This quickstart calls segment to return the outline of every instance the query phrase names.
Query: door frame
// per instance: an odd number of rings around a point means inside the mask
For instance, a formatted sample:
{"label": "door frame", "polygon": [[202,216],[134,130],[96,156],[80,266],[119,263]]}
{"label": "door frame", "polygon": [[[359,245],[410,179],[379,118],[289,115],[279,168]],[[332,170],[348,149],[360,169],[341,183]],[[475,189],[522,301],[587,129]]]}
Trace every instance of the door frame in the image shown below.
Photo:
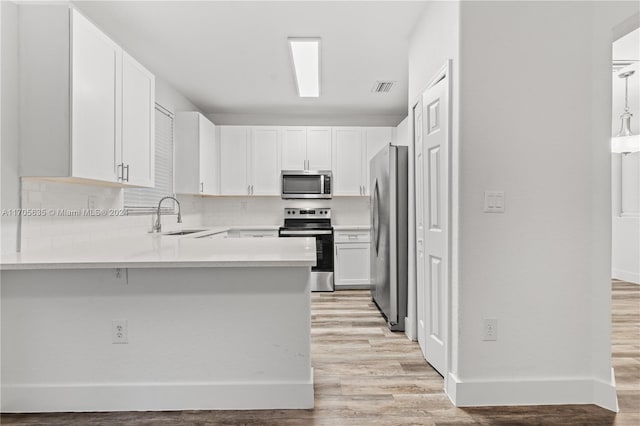
{"label": "door frame", "polygon": [[[444,385],[445,391],[448,395],[449,388],[448,383],[452,365],[452,330],[453,294],[452,289],[454,267],[458,263],[457,252],[452,236],[457,234],[457,210],[454,215],[453,206],[458,204],[454,200],[453,195],[458,193],[454,189],[454,183],[457,183],[457,179],[453,179],[457,172],[457,167],[454,171],[453,155],[458,152],[453,148],[453,119],[452,60],[448,59],[421,90],[411,104],[410,112],[411,120],[411,136],[413,145],[414,179],[414,206],[413,215],[415,216],[417,208],[417,199],[416,195],[417,183],[417,171],[415,163],[415,123],[413,119],[413,113],[416,106],[421,102],[423,94],[442,80],[447,79],[447,86],[445,90],[447,98],[447,111],[448,115],[446,124],[448,128],[447,136],[448,150],[447,162],[448,166],[448,190],[447,219],[448,223],[447,236],[447,252],[448,258],[446,290],[443,305],[445,324],[443,328],[445,341],[444,348],[445,352]],[[417,257],[417,244],[415,232],[412,236],[412,243],[416,249],[414,253],[415,260],[414,264],[415,268],[414,275],[416,277],[414,294],[416,306],[416,315],[414,327],[417,336],[418,329],[417,270],[418,266]],[[417,227],[417,219],[414,219],[415,226]]]}

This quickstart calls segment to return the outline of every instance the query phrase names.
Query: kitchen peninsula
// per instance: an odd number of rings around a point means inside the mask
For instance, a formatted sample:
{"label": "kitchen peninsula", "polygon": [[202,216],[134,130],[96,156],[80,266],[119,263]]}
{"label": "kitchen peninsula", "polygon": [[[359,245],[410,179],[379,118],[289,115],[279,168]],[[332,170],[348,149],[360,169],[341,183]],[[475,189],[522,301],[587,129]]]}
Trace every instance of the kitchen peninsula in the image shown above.
{"label": "kitchen peninsula", "polygon": [[1,277],[2,355],[2,412],[89,411],[304,408],[313,408],[313,373],[310,360],[310,310],[309,273],[316,261],[314,240],[305,238],[287,239],[270,238],[258,239],[224,238],[224,229],[211,230],[186,236],[146,235],[91,244],[77,245],[55,251],[3,254]]}

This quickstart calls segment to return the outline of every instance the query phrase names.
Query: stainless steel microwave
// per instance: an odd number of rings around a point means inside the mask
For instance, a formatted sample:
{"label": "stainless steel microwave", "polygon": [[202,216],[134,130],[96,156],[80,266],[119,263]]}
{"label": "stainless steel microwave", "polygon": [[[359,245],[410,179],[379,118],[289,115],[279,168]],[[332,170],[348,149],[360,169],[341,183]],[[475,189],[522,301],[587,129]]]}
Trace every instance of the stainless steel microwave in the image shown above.
{"label": "stainless steel microwave", "polygon": [[281,171],[281,195],[282,199],[330,199],[332,196],[332,175],[331,171],[288,170]]}

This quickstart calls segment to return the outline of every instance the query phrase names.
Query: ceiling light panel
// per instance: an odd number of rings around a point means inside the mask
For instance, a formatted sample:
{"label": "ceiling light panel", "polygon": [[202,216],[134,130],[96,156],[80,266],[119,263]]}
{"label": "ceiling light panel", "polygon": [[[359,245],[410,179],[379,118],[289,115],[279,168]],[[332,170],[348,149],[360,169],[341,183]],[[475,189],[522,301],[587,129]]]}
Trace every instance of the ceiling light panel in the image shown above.
{"label": "ceiling light panel", "polygon": [[320,93],[320,38],[289,38],[289,44],[299,97],[319,97]]}

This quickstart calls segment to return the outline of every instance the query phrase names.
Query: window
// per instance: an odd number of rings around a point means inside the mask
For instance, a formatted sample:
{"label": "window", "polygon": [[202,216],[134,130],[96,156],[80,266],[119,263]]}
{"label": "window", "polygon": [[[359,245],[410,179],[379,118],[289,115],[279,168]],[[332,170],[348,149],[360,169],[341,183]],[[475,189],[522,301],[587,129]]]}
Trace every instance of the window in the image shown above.
{"label": "window", "polygon": [[[173,153],[174,115],[160,105],[156,104],[155,113],[155,188],[126,188],[124,191],[124,208],[128,209],[129,213],[149,213],[155,211],[158,202],[162,197],[174,194],[173,163],[174,165]],[[175,207],[171,203],[165,202],[163,205],[163,211],[173,211]]]}

